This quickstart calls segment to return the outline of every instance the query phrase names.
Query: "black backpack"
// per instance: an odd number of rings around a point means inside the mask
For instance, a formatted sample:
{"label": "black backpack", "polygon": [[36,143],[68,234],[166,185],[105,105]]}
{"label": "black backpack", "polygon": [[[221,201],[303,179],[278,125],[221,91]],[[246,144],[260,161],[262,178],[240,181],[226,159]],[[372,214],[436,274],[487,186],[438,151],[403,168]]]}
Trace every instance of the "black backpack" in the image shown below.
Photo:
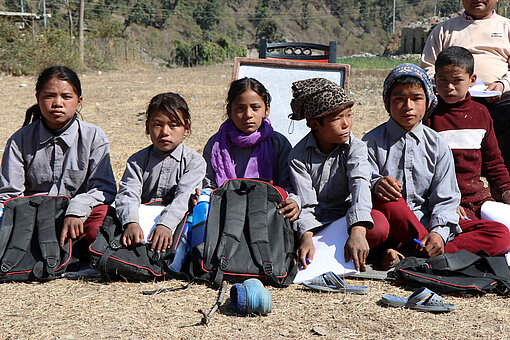
{"label": "black backpack", "polygon": [[73,249],[80,240],[72,241],[68,238],[62,248],[59,244],[59,240],[67,207],[69,203],[69,198],[61,196],[25,196],[7,200],[4,204],[4,212],[0,228],[0,282],[19,281],[48,281],[60,277],[71,263],[77,263],[79,259],[73,256]]}
{"label": "black backpack", "polygon": [[103,280],[108,281],[118,280],[139,281],[148,281],[164,277],[168,274],[173,276],[177,275],[169,269],[175,256],[177,247],[186,237],[182,232],[187,215],[186,215],[177,227],[173,234],[173,240],[172,247],[165,252],[150,251],[150,244],[141,244],[127,248],[121,244],[121,238],[124,230],[116,217],[107,216],[105,220],[104,225],[100,227],[96,239],[89,247],[92,263],[100,272]]}
{"label": "black backpack", "polygon": [[283,200],[282,195],[276,187],[264,181],[252,179],[232,179],[227,181],[219,188],[212,192],[206,230],[205,238],[197,241],[193,229],[191,243],[197,245],[192,248],[190,260],[190,271],[192,276],[212,281],[217,287],[221,284],[224,275],[265,278],[271,284],[279,287],[291,284],[297,272],[297,257],[294,251],[294,232],[291,228],[289,220],[284,218],[278,211],[277,206]]}
{"label": "black backpack", "polygon": [[465,250],[461,250],[455,253],[444,254],[428,259],[412,257],[405,258],[395,268],[394,275],[396,279],[412,285],[416,287],[426,287],[437,293],[452,294],[467,296],[476,295],[492,292],[502,295],[508,295],[510,292],[510,281],[509,268],[504,257],[482,257],[469,252]]}

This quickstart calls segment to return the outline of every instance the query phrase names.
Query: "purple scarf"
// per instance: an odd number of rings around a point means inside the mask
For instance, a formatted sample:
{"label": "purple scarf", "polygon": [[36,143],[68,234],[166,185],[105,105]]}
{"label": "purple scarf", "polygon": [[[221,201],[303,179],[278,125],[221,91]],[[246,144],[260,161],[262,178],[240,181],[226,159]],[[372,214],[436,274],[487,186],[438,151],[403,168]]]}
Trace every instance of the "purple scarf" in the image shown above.
{"label": "purple scarf", "polygon": [[231,119],[227,119],[220,127],[218,132],[215,136],[211,153],[211,164],[216,174],[216,185],[221,186],[226,180],[238,177],[235,170],[234,160],[232,158],[232,144],[241,148],[255,147],[247,164],[243,178],[258,178],[273,179],[273,169],[276,165],[276,156],[271,141],[274,131],[268,118],[265,118],[258,130],[250,134],[243,133],[236,127]]}

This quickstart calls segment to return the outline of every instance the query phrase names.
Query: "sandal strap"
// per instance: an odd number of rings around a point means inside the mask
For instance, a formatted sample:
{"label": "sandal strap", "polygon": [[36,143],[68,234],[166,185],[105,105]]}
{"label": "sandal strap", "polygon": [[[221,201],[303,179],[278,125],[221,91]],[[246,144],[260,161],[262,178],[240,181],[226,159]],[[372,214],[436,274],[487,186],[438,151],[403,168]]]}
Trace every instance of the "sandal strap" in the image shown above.
{"label": "sandal strap", "polygon": [[331,271],[328,272],[322,275],[328,286],[333,286],[338,289],[339,288],[346,288],[347,286],[347,284],[337,275]]}
{"label": "sandal strap", "polygon": [[427,306],[444,306],[444,302],[442,297],[437,294],[433,292],[432,293],[428,299],[424,301],[424,303],[423,304]]}
{"label": "sandal strap", "polygon": [[323,275],[318,275],[310,280],[310,284],[320,286],[327,286],[327,283],[324,278]]}
{"label": "sandal strap", "polygon": [[407,302],[411,304],[417,304],[421,301],[423,301],[422,305],[429,306],[444,306],[443,298],[434,292],[427,288],[424,287],[419,289],[409,296]]}
{"label": "sandal strap", "polygon": [[416,304],[421,301],[426,299],[431,293],[433,293],[430,289],[423,287],[414,292],[410,295],[407,301],[409,303]]}

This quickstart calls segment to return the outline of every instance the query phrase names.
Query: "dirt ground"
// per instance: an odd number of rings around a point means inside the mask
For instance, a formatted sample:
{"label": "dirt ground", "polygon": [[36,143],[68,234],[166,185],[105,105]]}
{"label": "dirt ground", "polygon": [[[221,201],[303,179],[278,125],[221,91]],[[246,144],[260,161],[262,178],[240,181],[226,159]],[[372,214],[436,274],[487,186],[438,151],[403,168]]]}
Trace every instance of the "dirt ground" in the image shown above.
{"label": "dirt ground", "polygon": [[[0,310],[0,339],[52,338],[57,339],[98,339],[229,338],[307,338],[311,337],[361,339],[395,338],[438,339],[508,339],[510,335],[510,303],[508,299],[492,295],[472,298],[446,297],[447,302],[456,304],[457,310],[448,314],[431,314],[402,309],[387,308],[380,305],[379,300],[384,293],[406,297],[413,291],[386,282],[378,281],[346,279],[349,284],[368,285],[371,291],[365,296],[334,294],[321,294],[307,291],[296,285],[283,289],[269,288],[273,297],[273,312],[267,316],[237,317],[227,298],[208,326],[196,325],[202,319],[198,309],[209,310],[216,300],[217,292],[201,284],[192,284],[189,289],[150,296],[142,295],[141,291],[181,285],[178,281],[143,283],[118,282],[109,284],[62,279],[42,284],[13,283],[0,285],[0,295],[3,306]],[[200,152],[208,138],[215,132],[223,120],[226,91],[231,78],[232,64],[205,68],[181,69],[149,69],[136,66],[119,71],[80,75],[84,88],[83,119],[101,127],[110,138],[112,162],[116,178],[120,180],[127,157],[150,143],[144,132],[143,113],[151,97],[160,92],[173,91],[181,94],[188,102],[192,115],[192,133],[184,143]],[[354,110],[354,134],[359,137],[388,118],[381,101],[382,82],[387,72],[383,70],[354,70],[351,75],[351,91],[356,103]],[[25,110],[35,102],[34,93],[35,79],[27,77],[13,77],[2,75],[0,81],[0,149],[7,139],[22,123]]]}

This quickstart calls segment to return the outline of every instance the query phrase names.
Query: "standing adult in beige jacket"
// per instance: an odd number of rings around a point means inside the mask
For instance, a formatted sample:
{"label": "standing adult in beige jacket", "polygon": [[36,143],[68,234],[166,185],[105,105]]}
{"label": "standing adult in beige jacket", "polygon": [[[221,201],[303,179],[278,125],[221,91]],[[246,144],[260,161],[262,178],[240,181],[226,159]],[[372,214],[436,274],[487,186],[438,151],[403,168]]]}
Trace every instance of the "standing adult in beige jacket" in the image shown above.
{"label": "standing adult in beige jacket", "polygon": [[489,110],[494,121],[495,130],[506,167],[510,170],[510,72],[509,68],[510,56],[510,20],[495,13],[494,9],[499,0],[463,0],[464,13],[458,16],[438,24],[431,32],[424,47],[421,60],[421,66],[433,80],[435,72],[434,65],[437,55],[444,49],[451,46],[461,46],[467,49],[473,54],[475,61],[475,73],[486,86],[488,90],[501,91],[502,95],[483,99],[475,99],[486,105]]}

